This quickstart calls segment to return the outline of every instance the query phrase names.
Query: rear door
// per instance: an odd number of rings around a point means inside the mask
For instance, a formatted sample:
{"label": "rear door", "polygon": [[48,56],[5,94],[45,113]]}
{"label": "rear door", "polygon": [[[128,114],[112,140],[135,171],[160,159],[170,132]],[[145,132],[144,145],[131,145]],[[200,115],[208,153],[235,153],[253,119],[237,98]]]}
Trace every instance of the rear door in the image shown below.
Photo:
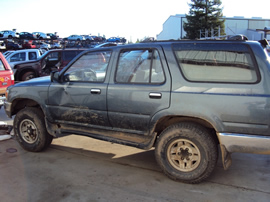
{"label": "rear door", "polygon": [[135,49],[120,49],[118,53],[118,59],[115,63],[116,68],[115,73],[111,80],[108,90],[108,112],[109,120],[115,130],[123,130],[127,132],[142,134],[148,134],[149,123],[153,115],[158,112],[169,107],[170,101],[170,95],[171,81],[167,65],[161,47],[154,44],[150,47]]}

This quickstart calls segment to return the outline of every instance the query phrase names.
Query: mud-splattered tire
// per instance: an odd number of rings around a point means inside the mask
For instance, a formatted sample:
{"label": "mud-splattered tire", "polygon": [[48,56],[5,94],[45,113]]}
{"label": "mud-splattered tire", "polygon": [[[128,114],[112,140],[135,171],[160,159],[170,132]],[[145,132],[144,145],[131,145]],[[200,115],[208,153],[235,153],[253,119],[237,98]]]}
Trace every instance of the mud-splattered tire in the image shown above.
{"label": "mud-splattered tire", "polygon": [[157,162],[160,166],[165,174],[169,177],[174,180],[181,181],[187,183],[198,183],[204,180],[210,176],[216,165],[217,160],[218,156],[218,149],[216,144],[213,138],[207,129],[199,125],[192,123],[179,123],[171,126],[162,132],[160,136],[157,141],[155,152]]}
{"label": "mud-splattered tire", "polygon": [[14,131],[16,136],[19,143],[25,150],[33,152],[38,152],[43,150],[47,148],[51,144],[53,137],[47,133],[43,112],[39,109],[37,108],[27,107],[18,112],[14,120]]}

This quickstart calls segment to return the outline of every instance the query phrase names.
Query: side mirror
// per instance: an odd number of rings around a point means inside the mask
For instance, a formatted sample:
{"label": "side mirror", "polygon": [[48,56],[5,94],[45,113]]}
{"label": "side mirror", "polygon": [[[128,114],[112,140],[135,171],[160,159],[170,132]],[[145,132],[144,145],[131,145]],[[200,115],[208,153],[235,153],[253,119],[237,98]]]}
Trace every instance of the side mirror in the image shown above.
{"label": "side mirror", "polygon": [[50,77],[51,81],[52,82],[56,81],[59,82],[59,72],[58,71],[54,71],[50,73]]}

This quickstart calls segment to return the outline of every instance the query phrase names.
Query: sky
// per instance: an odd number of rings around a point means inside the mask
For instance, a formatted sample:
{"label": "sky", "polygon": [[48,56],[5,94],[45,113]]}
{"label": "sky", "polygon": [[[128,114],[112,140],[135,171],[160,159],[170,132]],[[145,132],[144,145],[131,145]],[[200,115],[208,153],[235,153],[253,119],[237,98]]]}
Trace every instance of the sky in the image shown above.
{"label": "sky", "polygon": [[[136,42],[137,39],[142,39],[146,37],[154,37],[162,31],[163,24],[171,15],[182,14],[188,14],[190,8],[188,4],[191,0],[98,0],[76,0],[72,1],[66,0],[0,0],[1,16],[0,31],[7,30],[17,29],[17,32],[37,32],[52,33],[57,32],[61,38],[67,37],[73,34],[82,35],[96,35],[105,36],[106,38],[119,36],[124,37],[129,41]],[[223,14],[226,17],[241,16],[248,18],[255,17],[261,17],[265,19],[270,19],[270,0],[264,0],[248,1],[246,0],[222,0]]]}

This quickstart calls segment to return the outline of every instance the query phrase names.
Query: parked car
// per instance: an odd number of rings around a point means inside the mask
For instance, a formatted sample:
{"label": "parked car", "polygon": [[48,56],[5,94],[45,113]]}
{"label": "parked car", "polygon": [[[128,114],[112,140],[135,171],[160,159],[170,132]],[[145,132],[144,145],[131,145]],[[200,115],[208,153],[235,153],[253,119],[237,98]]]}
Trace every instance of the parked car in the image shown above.
{"label": "parked car", "polygon": [[0,50],[6,50],[6,46],[4,42],[2,41],[0,41]]}
{"label": "parked car", "polygon": [[51,45],[47,43],[43,42],[33,42],[33,43],[36,47],[37,48],[42,48],[48,50],[51,48]]}
{"label": "parked car", "polygon": [[55,49],[62,48],[62,44],[59,42],[53,42],[55,43],[51,43],[50,45],[52,49]]}
{"label": "parked car", "polygon": [[118,37],[111,37],[107,39],[107,42],[120,42],[122,40]]}
{"label": "parked car", "polygon": [[66,40],[75,41],[73,40],[78,41],[82,41],[86,39],[82,36],[80,35],[71,35],[65,39],[68,39]]}
{"label": "parked car", "polygon": [[82,35],[86,41],[90,42],[94,42],[94,38],[92,36],[88,35]]}
{"label": "parked car", "polygon": [[37,38],[38,37],[34,34],[27,32],[20,32],[19,35],[20,40],[21,39],[25,39],[32,40]]}
{"label": "parked car", "polygon": [[9,118],[14,117],[14,131],[20,145],[26,150],[34,152],[42,151],[50,145],[53,138],[71,134],[83,135],[102,140],[145,149],[155,148],[155,156],[158,164],[163,172],[172,179],[188,183],[198,183],[208,178],[214,170],[217,164],[219,148],[224,169],[228,169],[232,162],[231,153],[236,152],[242,152],[264,154],[270,154],[270,119],[269,115],[270,107],[270,62],[264,45],[254,41],[198,40],[190,41],[182,40],[180,41],[150,42],[104,48],[95,48],[87,50],[73,60],[60,72],[52,72],[50,77],[39,78],[16,84],[8,88],[8,96],[5,105],[5,110]]}
{"label": "parked car", "polygon": [[124,37],[120,37],[120,42],[122,43],[126,43],[126,39]]}
{"label": "parked car", "polygon": [[93,38],[95,42],[105,42],[106,40],[106,39],[100,36],[96,36],[92,35],[91,37]]}
{"label": "parked car", "polygon": [[57,40],[58,38],[58,36],[52,33],[47,33],[47,36],[52,40]]}
{"label": "parked car", "polygon": [[9,65],[2,53],[0,53],[0,109],[4,102],[5,96],[5,92],[7,87],[14,84],[14,78],[12,70]]}
{"label": "parked car", "polygon": [[13,42],[9,41],[7,42],[6,43],[6,49],[9,50],[18,50],[24,47],[21,46],[23,45]]}
{"label": "parked car", "polygon": [[6,39],[19,38],[19,37],[18,33],[17,33],[13,31],[7,30],[3,30],[5,31],[1,31],[0,33],[2,37],[0,37],[2,39]]}
{"label": "parked car", "polygon": [[22,44],[22,48],[27,49],[37,48],[36,47],[36,45],[32,42],[34,41],[26,41]]}
{"label": "parked car", "polygon": [[16,50],[8,50],[10,51],[5,51],[3,54],[4,57],[6,57],[15,51]]}
{"label": "parked car", "polygon": [[30,62],[22,63],[15,65],[13,69],[16,82],[17,81],[23,81],[31,79],[36,77],[40,77],[49,75],[51,71],[60,71],[76,56],[80,53],[86,49],[53,49],[55,50],[50,50],[46,52],[38,59],[34,61]]}
{"label": "parked car", "polygon": [[51,39],[49,38],[51,37],[47,36],[48,35],[42,32],[33,32],[34,35],[36,35],[36,38],[41,40],[46,39]]}
{"label": "parked car", "polygon": [[24,49],[22,50],[14,51],[7,56],[6,55],[6,60],[7,60],[11,68],[13,69],[16,64],[19,64],[25,62],[36,60],[42,55],[42,51],[39,49]]}

